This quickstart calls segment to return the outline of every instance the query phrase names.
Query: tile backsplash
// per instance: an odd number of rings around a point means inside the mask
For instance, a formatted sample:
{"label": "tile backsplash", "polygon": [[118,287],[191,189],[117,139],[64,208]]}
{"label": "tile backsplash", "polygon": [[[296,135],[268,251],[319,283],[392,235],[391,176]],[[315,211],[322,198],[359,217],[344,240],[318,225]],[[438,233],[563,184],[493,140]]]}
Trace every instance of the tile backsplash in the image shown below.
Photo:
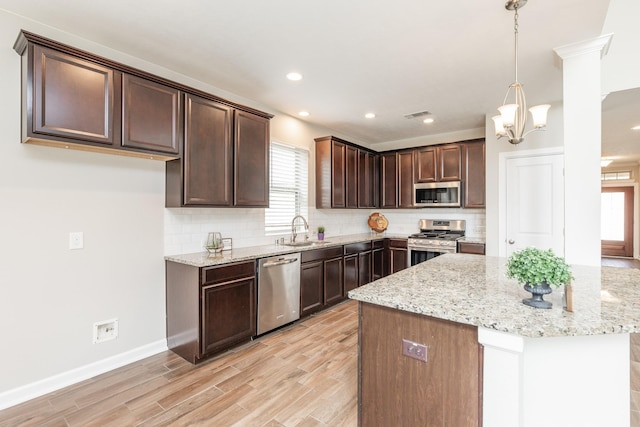
{"label": "tile backsplash", "polygon": [[[233,247],[246,247],[272,244],[278,237],[284,237],[288,239],[289,235],[277,236],[264,236],[264,208],[231,208],[227,209],[193,208],[165,208],[165,255],[183,254],[202,251],[209,231],[219,231],[223,237],[233,238]],[[399,235],[409,235],[418,231],[418,220],[423,219],[466,219],[467,236],[485,238],[485,209],[406,209],[396,210],[318,209],[310,208],[308,221],[312,238],[318,226],[323,225],[326,230],[325,234],[327,239],[334,235],[344,235],[366,233],[370,232],[367,222],[368,216],[374,212],[381,212],[389,221],[388,234]]]}

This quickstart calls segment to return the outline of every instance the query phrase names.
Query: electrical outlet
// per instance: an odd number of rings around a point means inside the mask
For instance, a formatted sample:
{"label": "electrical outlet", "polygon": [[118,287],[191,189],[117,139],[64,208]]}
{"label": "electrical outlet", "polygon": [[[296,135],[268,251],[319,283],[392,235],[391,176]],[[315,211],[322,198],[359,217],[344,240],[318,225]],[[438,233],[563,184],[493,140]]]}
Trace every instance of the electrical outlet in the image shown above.
{"label": "electrical outlet", "polygon": [[104,321],[100,322],[93,323],[93,343],[99,343],[117,338],[118,334],[118,319],[113,319]]}
{"label": "electrical outlet", "polygon": [[410,357],[423,362],[427,362],[427,345],[417,343],[404,339],[402,341],[402,354],[406,356]]}
{"label": "electrical outlet", "polygon": [[72,232],[70,233],[69,234],[69,249],[73,250],[78,249],[83,249],[83,232]]}

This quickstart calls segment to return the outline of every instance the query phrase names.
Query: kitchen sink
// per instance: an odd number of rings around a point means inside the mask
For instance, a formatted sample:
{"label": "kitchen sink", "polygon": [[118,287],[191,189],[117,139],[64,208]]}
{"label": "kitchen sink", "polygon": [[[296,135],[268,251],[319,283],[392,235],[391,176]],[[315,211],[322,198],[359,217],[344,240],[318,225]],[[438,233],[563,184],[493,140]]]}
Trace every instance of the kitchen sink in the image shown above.
{"label": "kitchen sink", "polygon": [[324,245],[330,243],[329,241],[301,241],[297,242],[291,242],[285,243],[286,246],[299,247],[315,246],[319,246]]}

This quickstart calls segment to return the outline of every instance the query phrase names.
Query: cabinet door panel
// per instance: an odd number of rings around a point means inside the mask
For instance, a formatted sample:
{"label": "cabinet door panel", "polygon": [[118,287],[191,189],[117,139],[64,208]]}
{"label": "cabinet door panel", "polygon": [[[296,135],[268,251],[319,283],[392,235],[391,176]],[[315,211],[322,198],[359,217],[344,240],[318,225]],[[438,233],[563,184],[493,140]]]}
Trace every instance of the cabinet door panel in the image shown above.
{"label": "cabinet door panel", "polygon": [[345,173],[345,208],[358,208],[358,149],[351,146],[346,146]]}
{"label": "cabinet door panel", "polygon": [[363,252],[358,255],[358,286],[362,286],[372,281],[372,251]]}
{"label": "cabinet door panel", "polygon": [[184,205],[195,205],[230,206],[232,202],[232,157],[231,134],[232,108],[194,95],[187,95],[185,120],[186,119],[184,159]]}
{"label": "cabinet door panel", "polygon": [[380,204],[382,208],[395,208],[398,204],[398,175],[397,153],[393,152],[394,153],[385,153],[381,155],[381,186],[382,194]]}
{"label": "cabinet door panel", "polygon": [[427,147],[414,150],[415,156],[415,164],[416,182],[420,183],[431,182],[436,182],[437,153],[437,147]]}
{"label": "cabinet door panel", "polygon": [[372,251],[372,280],[374,281],[379,279],[385,276],[385,263],[384,256],[385,252],[384,249],[376,249]]}
{"label": "cabinet door panel", "polygon": [[486,171],[485,160],[485,142],[477,142],[475,143],[469,143],[464,145],[464,199],[464,207],[471,208],[484,208],[486,191],[485,186],[485,175]]}
{"label": "cabinet door panel", "polygon": [[114,114],[120,103],[120,74],[109,68],[34,44],[33,49],[33,100],[27,100],[27,120],[32,122],[28,127],[29,136],[48,135],[115,146],[119,145],[120,137],[114,125],[119,126],[119,114]]}
{"label": "cabinet door panel", "polygon": [[324,299],[325,305],[329,305],[338,302],[343,299],[343,264],[342,257],[333,259],[324,262]]}
{"label": "cabinet door panel", "polygon": [[345,256],[344,259],[344,296],[346,297],[349,291],[354,289],[358,287],[359,270],[358,255],[354,254],[355,255]]}
{"label": "cabinet door panel", "polygon": [[182,93],[176,89],[144,79],[125,74],[123,74],[122,146],[173,154],[179,153],[182,130]]}
{"label": "cabinet door panel", "polygon": [[234,206],[261,207],[268,207],[269,203],[269,120],[251,113],[236,110],[235,115],[234,156],[235,160],[234,179]]}
{"label": "cabinet door panel", "polygon": [[202,288],[202,353],[205,355],[225,348],[232,344],[248,339],[256,333],[255,298],[255,280],[251,278],[228,284],[208,286]]}
{"label": "cabinet door panel", "polygon": [[331,204],[333,208],[344,208],[346,205],[346,146],[340,142],[332,141],[331,159],[332,165],[331,172],[332,200]]}
{"label": "cabinet door panel", "polygon": [[323,305],[324,286],[323,285],[323,276],[324,270],[322,261],[315,261],[301,264],[301,303],[300,312],[301,316],[305,316],[320,310]]}
{"label": "cabinet door panel", "polygon": [[414,181],[413,174],[413,155],[412,151],[407,151],[398,153],[398,207],[413,207],[413,185]]}
{"label": "cabinet door panel", "polygon": [[458,144],[452,144],[438,147],[439,153],[439,168],[440,172],[438,177],[439,181],[457,181],[461,180],[461,146]]}

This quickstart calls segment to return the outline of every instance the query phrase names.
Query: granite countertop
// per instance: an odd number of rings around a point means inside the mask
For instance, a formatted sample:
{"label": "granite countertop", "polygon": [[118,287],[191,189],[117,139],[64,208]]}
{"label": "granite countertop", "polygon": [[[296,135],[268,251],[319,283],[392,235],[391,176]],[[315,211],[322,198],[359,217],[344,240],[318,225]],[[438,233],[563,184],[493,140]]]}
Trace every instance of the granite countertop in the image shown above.
{"label": "granite countertop", "polygon": [[334,247],[352,243],[377,240],[388,238],[402,238],[406,239],[407,235],[400,235],[369,233],[342,236],[328,237],[322,242],[314,241],[314,245],[294,247],[283,245],[268,245],[237,248],[216,254],[210,254],[206,251],[187,254],[165,256],[165,260],[197,267],[206,267],[256,259],[285,254],[296,253],[311,250]]}
{"label": "granite countertop", "polygon": [[458,240],[458,242],[469,243],[486,244],[486,240],[484,237],[466,236]]}
{"label": "granite countertop", "polygon": [[506,278],[505,258],[463,254],[446,254],[378,280],[349,292],[349,297],[360,301],[527,337],[552,337],[607,334],[640,332],[640,270],[609,267],[572,266],[574,294],[574,312],[568,312],[563,309],[563,288],[554,289],[545,299],[553,303],[552,309],[536,309],[522,304],[521,299],[531,297],[515,280]]}

